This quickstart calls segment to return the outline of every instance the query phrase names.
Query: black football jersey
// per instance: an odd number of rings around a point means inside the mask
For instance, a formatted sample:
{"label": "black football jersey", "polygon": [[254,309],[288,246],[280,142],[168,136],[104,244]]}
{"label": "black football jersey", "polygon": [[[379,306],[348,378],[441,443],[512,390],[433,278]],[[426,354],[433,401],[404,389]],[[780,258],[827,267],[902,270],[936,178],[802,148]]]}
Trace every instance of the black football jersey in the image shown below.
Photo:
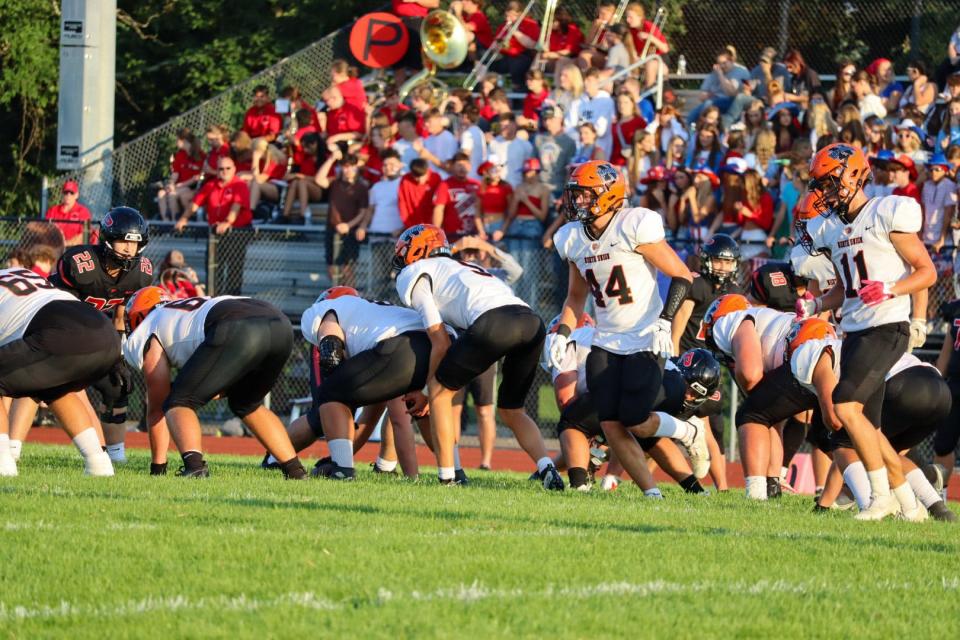
{"label": "black football jersey", "polygon": [[781,262],[768,262],[755,270],[751,278],[750,293],[753,298],[762,304],[779,311],[793,312],[799,296],[794,281],[792,268],[789,263]]}
{"label": "black football jersey", "polygon": [[126,303],[129,297],[138,290],[153,283],[153,266],[148,258],[142,257],[133,269],[120,273],[117,278],[110,277],[102,265],[102,256],[98,246],[82,245],[67,249],[58,261],[56,269],[50,276],[49,280],[56,286],[71,293],[81,300],[104,312],[108,312],[115,307]]}
{"label": "black football jersey", "polygon": [[680,346],[681,352],[694,348],[702,348],[706,346],[704,340],[700,337],[702,329],[702,320],[711,303],[719,297],[726,294],[740,294],[743,290],[734,282],[729,280],[717,288],[710,279],[695,273],[687,298],[695,303],[687,324],[680,339]]}
{"label": "black football jersey", "polygon": [[947,324],[949,328],[949,334],[945,336],[944,340],[949,340],[952,344],[951,356],[947,366],[946,377],[952,380],[960,380],[960,298],[949,302],[943,303],[940,310],[942,318]]}

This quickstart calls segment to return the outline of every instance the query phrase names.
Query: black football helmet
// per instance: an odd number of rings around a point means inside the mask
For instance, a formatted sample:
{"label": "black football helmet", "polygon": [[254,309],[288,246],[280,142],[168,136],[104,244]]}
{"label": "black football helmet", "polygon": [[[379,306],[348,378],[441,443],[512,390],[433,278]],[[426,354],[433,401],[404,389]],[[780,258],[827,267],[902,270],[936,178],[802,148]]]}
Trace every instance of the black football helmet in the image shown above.
{"label": "black football helmet", "polygon": [[685,397],[683,405],[686,412],[693,412],[716,392],[721,383],[721,365],[708,350],[701,348],[694,348],[683,353],[676,361],[676,365],[687,386],[688,394],[694,398]]}
{"label": "black football helmet", "polygon": [[[716,233],[701,246],[699,254],[701,265],[701,274],[716,284],[722,284],[736,277],[740,265],[741,255],[738,243],[729,235],[721,233]],[[711,262],[716,259],[732,260],[734,264],[733,270],[726,272],[717,270]]]}
{"label": "black football helmet", "polygon": [[[125,271],[131,270],[140,259],[141,254],[149,241],[149,232],[147,223],[142,216],[136,209],[124,206],[114,208],[107,212],[100,224],[100,245],[102,253],[106,259]],[[139,244],[134,256],[125,256],[116,252],[112,244],[117,241],[135,241]]]}

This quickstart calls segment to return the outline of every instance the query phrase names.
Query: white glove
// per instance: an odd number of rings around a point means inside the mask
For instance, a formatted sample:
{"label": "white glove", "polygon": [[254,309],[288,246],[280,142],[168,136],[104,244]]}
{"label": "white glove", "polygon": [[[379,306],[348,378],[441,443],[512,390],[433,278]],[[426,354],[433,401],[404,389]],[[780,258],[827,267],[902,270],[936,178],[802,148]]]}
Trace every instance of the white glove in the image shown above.
{"label": "white glove", "polygon": [[922,318],[912,318],[910,325],[910,334],[909,349],[914,349],[922,347],[925,344],[927,335],[927,322]]}
{"label": "white glove", "polygon": [[546,340],[546,345],[550,363],[554,369],[560,369],[563,363],[566,353],[569,340],[568,337],[556,332],[547,335]]}
{"label": "white glove", "polygon": [[652,351],[666,358],[673,357],[672,322],[661,317],[656,323],[653,334],[653,342]]}

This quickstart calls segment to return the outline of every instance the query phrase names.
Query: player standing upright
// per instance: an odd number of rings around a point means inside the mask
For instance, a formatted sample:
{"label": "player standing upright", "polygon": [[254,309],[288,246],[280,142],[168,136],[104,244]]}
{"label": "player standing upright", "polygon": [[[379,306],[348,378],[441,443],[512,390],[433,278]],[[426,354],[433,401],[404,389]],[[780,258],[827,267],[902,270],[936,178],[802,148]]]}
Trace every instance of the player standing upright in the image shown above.
{"label": "player standing upright", "polygon": [[[556,333],[549,334],[551,362],[559,368],[565,355],[568,340],[582,313],[589,293],[595,298],[597,326],[586,366],[586,381],[605,435],[620,462],[632,477],[641,477],[644,455],[635,437],[655,436],[676,438],[689,449],[696,477],[704,477],[710,466],[704,430],[686,422],[660,420],[650,413],[662,384],[664,358],[673,354],[672,320],[689,292],[693,276],[665,240],[662,219],[656,212],[642,208],[624,208],[626,190],[624,176],[608,162],[592,161],[579,165],[572,173],[564,190],[565,215],[571,220],[554,235],[554,243],[561,258],[569,263],[569,287]],[[656,276],[659,271],[672,278],[666,302],[662,303],[658,294]]]}
{"label": "player standing upright", "polygon": [[900,506],[890,490],[890,481],[885,463],[901,476],[899,459],[885,459],[877,437],[884,395],[884,376],[907,350],[910,339],[911,294],[923,292],[936,281],[936,271],[917,233],[922,227],[922,210],[914,199],[896,196],[868,198],[863,191],[871,170],[860,148],[838,142],[821,149],[812,160],[810,173],[816,193],[815,209],[823,216],[807,224],[808,237],[802,239],[812,251],[828,252],[839,277],[835,286],[820,298],[809,296],[797,302],[798,315],[804,316],[840,308],[842,313],[841,327],[845,333],[839,381],[832,394],[835,409],[869,475],[872,497],[869,507],[856,516],[863,520],[877,520],[897,512]]}

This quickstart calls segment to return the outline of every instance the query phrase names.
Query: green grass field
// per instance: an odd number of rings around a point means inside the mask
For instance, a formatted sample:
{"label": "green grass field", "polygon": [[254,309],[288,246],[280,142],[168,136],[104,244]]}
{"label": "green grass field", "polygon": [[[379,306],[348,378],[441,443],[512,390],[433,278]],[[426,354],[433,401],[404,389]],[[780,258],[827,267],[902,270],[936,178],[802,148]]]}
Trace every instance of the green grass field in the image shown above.
{"label": "green grass field", "polygon": [[665,501],[653,503],[627,484],[611,494],[547,494],[518,474],[474,474],[471,487],[445,488],[432,481],[413,483],[362,471],[354,484],[317,481],[294,483],[260,470],[253,458],[211,457],[212,479],[149,478],[145,453],[133,452],[131,462],[112,479],[84,479],[76,452],[64,447],[27,446],[19,478],[0,481],[0,637],[139,638],[252,637],[645,638],[837,637],[960,638],[960,528],[945,523],[857,523],[847,514],[812,515],[810,498],[788,497],[771,504],[747,504],[740,492],[708,497],[687,496],[667,485]]}

